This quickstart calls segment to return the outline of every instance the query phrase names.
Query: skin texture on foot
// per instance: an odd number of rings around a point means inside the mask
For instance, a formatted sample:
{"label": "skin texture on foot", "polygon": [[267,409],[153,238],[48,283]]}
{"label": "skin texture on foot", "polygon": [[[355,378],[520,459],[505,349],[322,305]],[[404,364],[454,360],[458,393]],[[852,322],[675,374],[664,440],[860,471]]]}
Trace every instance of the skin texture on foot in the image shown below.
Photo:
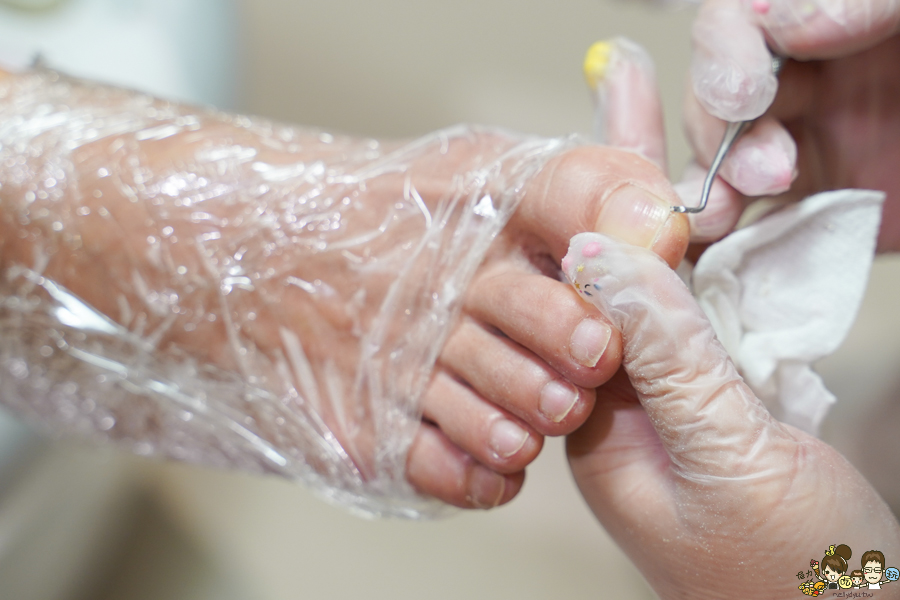
{"label": "skin texture on foot", "polygon": [[[599,313],[584,305],[567,285],[559,281],[555,265],[564,252],[570,236],[580,231],[604,231],[654,250],[675,265],[680,259],[687,241],[686,221],[670,212],[665,204],[677,198],[659,170],[637,155],[608,148],[579,148],[555,159],[531,183],[517,212],[495,241],[466,295],[463,314],[442,352],[434,379],[424,398],[424,417],[441,422],[440,431],[469,455],[499,473],[514,473],[503,482],[508,489],[519,490],[521,469],[537,456],[544,435],[563,435],[573,431],[584,422],[594,405],[594,388],[604,383],[617,371],[621,355],[619,335]],[[521,428],[529,437],[513,455],[505,456],[494,449],[488,432],[472,423],[498,423],[503,419]],[[408,459],[421,489],[433,493],[447,482],[431,459],[423,460],[415,444]],[[459,490],[452,503],[470,507],[471,499]]]}
{"label": "skin texture on foot", "polygon": [[4,402],[48,429],[117,442],[140,453],[304,479],[329,498],[370,512],[415,516],[429,510],[416,503],[413,490],[459,507],[492,507],[515,497],[545,435],[569,434],[585,421],[594,403],[593,389],[617,371],[621,340],[608,322],[558,279],[558,263],[572,234],[599,230],[655,251],[674,265],[687,244],[686,221],[668,210],[677,199],[660,170],[635,154],[610,149],[573,147],[476,128],[450,129],[408,144],[359,140],[183,107],[129,92],[72,81],[51,72],[9,77],[0,106],[8,123],[0,172],[0,225],[4,344]]}
{"label": "skin texture on foot", "polygon": [[662,598],[776,598],[798,595],[796,572],[806,570],[809,559],[842,542],[860,553],[872,547],[894,557],[900,553],[900,527],[888,507],[869,484],[836,450],[819,440],[773,419],[739,376],[699,306],[670,267],[650,253],[591,233],[575,237],[562,265],[582,298],[600,309],[622,333],[624,373],[599,390],[595,410],[583,427],[567,438],[567,448],[572,472],[589,506]]}

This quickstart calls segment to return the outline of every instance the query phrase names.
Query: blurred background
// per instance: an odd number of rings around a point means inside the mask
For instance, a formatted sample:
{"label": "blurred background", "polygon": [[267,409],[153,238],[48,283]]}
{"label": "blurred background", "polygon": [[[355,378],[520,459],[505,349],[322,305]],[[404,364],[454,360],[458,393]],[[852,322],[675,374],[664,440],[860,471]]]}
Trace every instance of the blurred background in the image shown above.
{"label": "blurred background", "polygon": [[[568,474],[560,440],[551,440],[530,473],[524,491],[509,506],[486,513],[468,512],[437,522],[364,521],[324,504],[296,484],[273,479],[142,460],[117,451],[40,438],[8,415],[0,414],[0,599],[100,600],[176,598],[186,600],[275,600],[303,598],[391,599],[510,598],[653,598],[639,574],[603,532],[583,504]],[[12,68],[27,66],[38,52],[49,65],[75,74],[146,90],[156,94],[354,134],[381,137],[415,136],[459,122],[478,122],[546,135],[590,131],[592,107],[580,73],[583,54],[592,41],[623,34],[645,46],[656,60],[668,123],[670,161],[676,178],[689,156],[679,122],[693,11],[627,0],[377,0],[0,0],[0,63]],[[840,401],[825,425],[825,436],[864,472],[895,508],[900,507],[900,453],[864,442],[877,428],[882,435],[900,426],[900,406],[887,402],[900,392],[900,310],[900,260],[880,257],[858,323],[841,350],[818,367]]]}

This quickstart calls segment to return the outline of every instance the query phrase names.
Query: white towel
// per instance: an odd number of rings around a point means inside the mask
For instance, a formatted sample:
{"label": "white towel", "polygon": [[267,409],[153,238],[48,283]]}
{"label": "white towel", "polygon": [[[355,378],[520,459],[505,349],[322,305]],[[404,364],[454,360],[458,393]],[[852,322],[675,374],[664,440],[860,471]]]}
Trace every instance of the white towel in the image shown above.
{"label": "white towel", "polygon": [[817,194],[733,233],[704,252],[692,273],[693,293],[711,321],[718,336],[748,384],[778,419],[814,434],[835,400],[813,368],[815,362],[838,349],[855,319],[866,288],[878,234],[884,193],[870,190],[841,190]]}

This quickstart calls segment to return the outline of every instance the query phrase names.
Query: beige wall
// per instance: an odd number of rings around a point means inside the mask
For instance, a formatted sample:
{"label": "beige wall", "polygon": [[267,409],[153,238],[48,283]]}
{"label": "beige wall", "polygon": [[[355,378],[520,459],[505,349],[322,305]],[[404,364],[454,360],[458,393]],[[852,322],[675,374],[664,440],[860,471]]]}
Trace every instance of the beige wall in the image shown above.
{"label": "beige wall", "polygon": [[581,72],[582,59],[591,42],[617,35],[628,36],[646,47],[656,60],[670,126],[674,164],[683,164],[687,155],[679,123],[681,94],[689,57],[688,32],[693,10],[661,10],[646,2],[595,0],[395,0],[243,0],[241,21],[244,29],[240,90],[242,109],[272,117],[357,134],[375,136],[412,136],[461,122],[490,124],[545,136],[588,131],[591,124],[591,106]]}

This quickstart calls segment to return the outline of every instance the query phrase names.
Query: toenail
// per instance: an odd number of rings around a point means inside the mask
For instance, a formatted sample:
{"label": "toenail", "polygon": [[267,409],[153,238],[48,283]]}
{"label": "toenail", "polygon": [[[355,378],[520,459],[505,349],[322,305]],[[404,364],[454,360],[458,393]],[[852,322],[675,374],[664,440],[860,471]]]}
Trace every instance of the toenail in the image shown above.
{"label": "toenail", "polygon": [[527,432],[516,424],[506,419],[500,418],[491,426],[490,437],[490,447],[498,458],[508,458],[512,456],[522,449],[529,436]]}
{"label": "toenail", "polygon": [[474,507],[486,509],[496,507],[502,500],[505,489],[506,482],[503,476],[480,465],[475,465],[470,472],[469,479],[469,493],[466,498]]}
{"label": "toenail", "polygon": [[557,380],[555,380],[546,384],[541,392],[539,403],[539,410],[545,417],[555,423],[561,422],[569,413],[575,405],[579,396],[578,391],[572,386]]}
{"label": "toenail", "polygon": [[647,248],[651,248],[671,214],[671,207],[667,201],[630,184],[618,189],[606,200],[596,223],[596,232],[613,236],[625,242]]}
{"label": "toenail", "polygon": [[609,326],[594,319],[586,318],[579,323],[570,338],[569,351],[572,358],[581,365],[592,368],[596,366],[608,345],[612,333]]}

